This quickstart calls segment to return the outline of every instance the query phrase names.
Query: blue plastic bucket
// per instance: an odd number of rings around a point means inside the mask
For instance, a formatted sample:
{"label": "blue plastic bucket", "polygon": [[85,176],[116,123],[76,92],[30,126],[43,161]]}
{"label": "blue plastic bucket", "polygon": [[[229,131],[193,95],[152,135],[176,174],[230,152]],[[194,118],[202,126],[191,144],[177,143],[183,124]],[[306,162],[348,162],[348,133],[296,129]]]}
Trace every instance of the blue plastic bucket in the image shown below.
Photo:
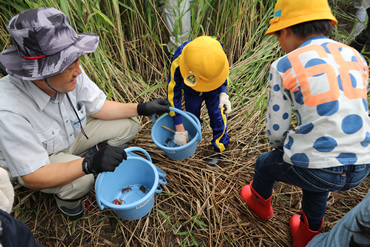
{"label": "blue plastic bucket", "polygon": [[[125,160],[116,168],[114,172],[105,172],[98,175],[95,185],[96,200],[101,210],[107,208],[111,208],[117,216],[125,220],[136,220],[148,214],[154,205],[154,194],[163,192],[159,185],[164,185],[168,183],[165,178],[166,174],[159,168],[153,164],[150,156],[145,150],[138,147],[131,147],[124,150],[129,154],[127,160]],[[138,151],[142,152],[146,155],[147,159],[133,153],[133,151]],[[114,204],[115,199],[119,201],[121,205]]]}
{"label": "blue plastic bucket", "polygon": [[186,159],[193,155],[196,150],[197,146],[197,142],[202,140],[201,125],[198,118],[193,114],[189,112],[179,110],[170,106],[170,111],[173,111],[183,116],[183,123],[185,128],[188,132],[188,134],[191,139],[188,143],[182,146],[178,146],[173,143],[174,133],[171,131],[162,127],[165,126],[175,131],[175,126],[172,118],[168,113],[163,115],[155,121],[155,115],[153,115],[153,126],[151,132],[152,139],[155,144],[160,148],[165,151],[166,155],[170,158],[176,160],[181,160]]}

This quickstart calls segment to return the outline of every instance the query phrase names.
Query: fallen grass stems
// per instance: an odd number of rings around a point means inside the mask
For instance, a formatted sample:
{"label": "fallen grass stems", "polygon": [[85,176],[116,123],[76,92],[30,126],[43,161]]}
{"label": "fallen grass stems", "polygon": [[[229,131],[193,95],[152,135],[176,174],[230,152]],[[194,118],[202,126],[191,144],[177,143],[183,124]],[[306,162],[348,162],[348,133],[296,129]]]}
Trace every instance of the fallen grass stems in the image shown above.
{"label": "fallen grass stems", "polygon": [[[205,107],[202,108],[203,118],[202,132],[203,138],[193,156],[186,160],[176,161],[169,159],[153,142],[150,134],[152,123],[150,118],[144,117],[140,119],[141,128],[137,137],[129,145],[143,148],[151,155],[153,162],[166,173],[168,184],[162,187],[164,191],[156,196],[154,206],[147,216],[135,221],[125,221],[119,218],[109,209],[101,210],[96,203],[94,189],[89,194],[90,210],[78,221],[68,222],[58,212],[53,196],[29,190],[19,185],[15,185],[16,197],[12,215],[21,220],[31,229],[37,241],[47,246],[291,246],[288,222],[291,216],[299,211],[301,192],[299,188],[280,183],[275,184],[272,204],[276,215],[268,222],[260,221],[239,198],[240,187],[252,180],[254,163],[259,154],[270,150],[264,131],[267,102],[266,96],[269,67],[274,60],[283,54],[274,36],[263,36],[273,12],[274,0],[238,0],[232,1],[210,0],[195,0],[191,8],[192,18],[191,38],[203,35],[214,35],[223,43],[230,65],[230,77],[229,93],[233,111],[229,118],[229,133],[231,140],[224,163],[217,167],[206,166],[203,160],[212,134]],[[168,31],[162,17],[162,6],[165,1],[143,0],[106,0],[94,1],[72,0],[6,1],[0,0],[0,51],[11,45],[5,24],[15,14],[25,9],[45,6],[58,8],[68,15],[72,25],[79,32],[94,32],[100,36],[99,49],[93,54],[85,56],[80,61],[90,77],[106,93],[109,99],[124,102],[141,102],[160,97],[165,97],[168,72],[171,58],[167,51]],[[370,179],[366,178],[360,187],[349,191],[330,193],[323,232],[329,231],[341,217],[362,200],[369,187]],[[354,11],[351,1],[337,0],[333,11],[341,23],[334,30],[332,39],[348,43],[351,38]]]}

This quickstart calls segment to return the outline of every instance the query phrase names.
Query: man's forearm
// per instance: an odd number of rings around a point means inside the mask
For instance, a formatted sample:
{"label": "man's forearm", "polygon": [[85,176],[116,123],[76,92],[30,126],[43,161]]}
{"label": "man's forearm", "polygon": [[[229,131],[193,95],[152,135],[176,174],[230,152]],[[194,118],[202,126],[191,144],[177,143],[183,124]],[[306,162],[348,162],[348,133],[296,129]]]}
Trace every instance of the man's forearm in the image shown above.
{"label": "man's forearm", "polygon": [[76,160],[68,162],[60,163],[52,163],[44,166],[32,173],[21,177],[27,187],[33,190],[42,190],[42,189],[58,187],[63,186],[85,175],[82,169],[82,164],[83,158],[81,158]]}
{"label": "man's forearm", "polygon": [[113,101],[108,101],[107,99],[104,104],[100,111],[96,113],[91,115],[93,117],[98,119],[107,120],[121,119],[124,118],[134,117],[138,116],[137,107],[138,103],[121,103]]}

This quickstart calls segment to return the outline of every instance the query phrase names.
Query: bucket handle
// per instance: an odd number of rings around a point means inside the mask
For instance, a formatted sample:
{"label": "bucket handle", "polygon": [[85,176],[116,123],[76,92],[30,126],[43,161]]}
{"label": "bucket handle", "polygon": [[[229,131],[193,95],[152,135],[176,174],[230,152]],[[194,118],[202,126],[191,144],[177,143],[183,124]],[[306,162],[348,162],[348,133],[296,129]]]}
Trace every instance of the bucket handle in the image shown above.
{"label": "bucket handle", "polygon": [[125,149],[125,151],[129,152],[136,151],[140,151],[144,153],[148,159],[155,167],[157,169],[159,181],[159,184],[164,185],[168,184],[167,183],[166,179],[164,178],[166,175],[167,174],[162,171],[161,173],[158,169],[160,169],[155,165],[152,162],[152,160],[148,152],[145,150],[141,148],[137,147],[130,147]]}
{"label": "bucket handle", "polygon": [[166,185],[167,184],[167,180],[163,177],[159,177],[158,183],[162,185]]}
{"label": "bucket handle", "polygon": [[[198,133],[199,133],[198,141],[200,141],[202,140],[201,127],[199,119],[189,112],[183,111],[173,107],[169,107],[169,110],[177,113],[188,119],[195,127],[196,128]],[[152,121],[154,125],[155,119],[155,115],[157,114],[153,114]]]}
{"label": "bucket handle", "polygon": [[162,191],[162,189],[159,185],[155,191],[155,193],[161,193]]}
{"label": "bucket handle", "polygon": [[[150,162],[152,163],[152,160],[148,152],[141,148],[137,147],[128,147],[130,148],[125,148],[125,150],[126,152],[139,151],[145,154],[145,155],[149,161]],[[102,199],[104,198],[100,198],[96,197],[96,200],[98,205],[101,210],[105,209],[105,205],[101,202],[106,200]],[[98,175],[99,177],[99,182],[98,180],[97,188],[101,188],[101,184],[104,178],[106,172],[103,172]],[[97,194],[97,191],[96,192]]]}
{"label": "bucket handle", "polygon": [[139,151],[143,153],[144,153],[148,160],[152,163],[152,160],[148,152],[145,150],[139,147],[130,147],[125,149],[126,152]]}

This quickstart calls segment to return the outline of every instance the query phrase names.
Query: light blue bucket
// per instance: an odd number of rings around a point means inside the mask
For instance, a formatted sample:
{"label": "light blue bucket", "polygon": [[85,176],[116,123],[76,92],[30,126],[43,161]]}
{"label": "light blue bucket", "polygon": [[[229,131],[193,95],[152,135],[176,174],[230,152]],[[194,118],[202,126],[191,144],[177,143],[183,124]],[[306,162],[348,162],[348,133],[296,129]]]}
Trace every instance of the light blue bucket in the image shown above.
{"label": "light blue bucket", "polygon": [[[107,208],[111,208],[117,216],[125,220],[136,220],[148,214],[154,205],[154,199],[155,193],[160,193],[163,191],[159,186],[167,184],[165,177],[166,175],[164,171],[154,165],[150,156],[144,149],[137,147],[125,148],[125,150],[129,157],[125,160],[116,168],[114,172],[103,172],[98,175],[95,185],[96,200],[101,210]],[[133,151],[139,151],[145,154],[147,159],[133,153]],[[112,202],[116,199],[122,203],[121,205],[117,205]]]}
{"label": "light blue bucket", "polygon": [[168,113],[161,116],[155,122],[155,115],[153,115],[153,126],[151,132],[152,139],[155,144],[160,148],[165,151],[166,155],[170,158],[176,160],[181,160],[186,159],[193,155],[196,150],[197,146],[197,142],[202,140],[201,125],[199,119],[193,114],[189,112],[179,110],[170,106],[170,110],[182,115],[183,123],[185,128],[188,132],[188,134],[191,139],[188,143],[182,146],[178,146],[173,143],[174,133],[171,131],[162,127],[165,126],[173,130],[176,130],[172,117]]}

